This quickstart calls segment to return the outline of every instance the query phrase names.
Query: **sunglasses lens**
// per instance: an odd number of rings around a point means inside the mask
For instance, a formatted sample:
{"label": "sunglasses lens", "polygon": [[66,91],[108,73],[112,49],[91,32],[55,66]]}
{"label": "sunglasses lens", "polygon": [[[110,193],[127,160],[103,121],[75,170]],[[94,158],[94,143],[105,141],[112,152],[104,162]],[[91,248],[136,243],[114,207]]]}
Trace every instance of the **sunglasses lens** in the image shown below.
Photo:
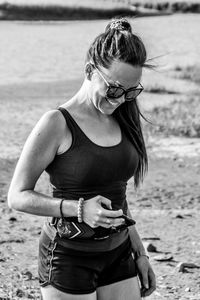
{"label": "sunglasses lens", "polygon": [[123,89],[122,89],[119,87],[111,86],[108,88],[107,95],[109,98],[117,98],[121,97],[124,93]]}
{"label": "sunglasses lens", "polygon": [[135,89],[130,91],[126,93],[126,100],[129,101],[133,100],[141,93],[143,89],[141,88],[137,88],[139,89]]}

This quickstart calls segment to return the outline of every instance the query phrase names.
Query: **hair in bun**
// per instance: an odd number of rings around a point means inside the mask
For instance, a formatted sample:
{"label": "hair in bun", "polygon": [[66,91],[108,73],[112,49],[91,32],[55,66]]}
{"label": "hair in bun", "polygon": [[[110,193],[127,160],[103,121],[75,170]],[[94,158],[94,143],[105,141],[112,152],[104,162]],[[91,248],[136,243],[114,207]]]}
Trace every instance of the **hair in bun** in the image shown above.
{"label": "hair in bun", "polygon": [[112,19],[110,23],[106,26],[105,32],[107,32],[111,30],[124,31],[128,31],[126,32],[132,33],[132,29],[130,23],[126,20],[128,19],[122,18],[114,18],[116,19]]}

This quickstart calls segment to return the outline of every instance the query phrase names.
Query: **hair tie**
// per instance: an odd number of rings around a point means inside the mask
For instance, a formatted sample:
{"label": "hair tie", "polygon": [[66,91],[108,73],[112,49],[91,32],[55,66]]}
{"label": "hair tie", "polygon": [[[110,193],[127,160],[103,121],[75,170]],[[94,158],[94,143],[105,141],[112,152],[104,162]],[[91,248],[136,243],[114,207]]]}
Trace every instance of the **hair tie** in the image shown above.
{"label": "hair tie", "polygon": [[110,29],[121,30],[128,30],[124,27],[126,26],[123,26],[121,21],[115,21],[111,23],[110,28]]}

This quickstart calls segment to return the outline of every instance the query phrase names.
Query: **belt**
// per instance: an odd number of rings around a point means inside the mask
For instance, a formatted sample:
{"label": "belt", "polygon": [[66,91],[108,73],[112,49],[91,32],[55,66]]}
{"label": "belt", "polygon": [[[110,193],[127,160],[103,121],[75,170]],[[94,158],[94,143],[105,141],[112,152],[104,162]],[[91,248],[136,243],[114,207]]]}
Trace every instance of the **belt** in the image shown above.
{"label": "belt", "polygon": [[76,217],[72,217],[61,219],[63,218],[59,218],[53,217],[51,221],[50,225],[55,227],[57,232],[60,237],[64,238],[80,240],[86,239],[97,240],[101,240],[109,238],[112,234],[121,232],[123,230],[127,229],[127,224],[124,224],[120,226],[116,227],[105,228],[100,226],[95,228],[90,227],[89,225],[83,222],[79,223]]}

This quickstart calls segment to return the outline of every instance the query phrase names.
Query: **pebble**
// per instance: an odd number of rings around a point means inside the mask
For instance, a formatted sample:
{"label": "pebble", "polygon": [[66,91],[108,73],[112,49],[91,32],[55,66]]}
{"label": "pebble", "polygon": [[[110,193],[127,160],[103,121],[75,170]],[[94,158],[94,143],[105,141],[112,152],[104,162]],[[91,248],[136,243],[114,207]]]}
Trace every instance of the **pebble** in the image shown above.
{"label": "pebble", "polygon": [[20,298],[24,297],[25,295],[26,294],[22,291],[24,290],[18,289],[16,291],[16,296]]}
{"label": "pebble", "polygon": [[174,217],[176,218],[182,219],[185,218],[181,215],[179,214]]}
{"label": "pebble", "polygon": [[31,280],[33,278],[33,274],[29,271],[27,270],[22,272],[23,277],[25,277],[24,280],[27,281]]}
{"label": "pebble", "polygon": [[190,292],[191,291],[190,287],[187,287],[185,290],[185,292]]}
{"label": "pebble", "polygon": [[160,240],[160,238],[158,237],[145,237],[141,239],[145,241],[146,240]]}
{"label": "pebble", "polygon": [[157,252],[157,248],[151,243],[149,243],[146,248],[148,252]]}
{"label": "pebble", "polygon": [[171,255],[162,254],[160,255],[154,256],[153,259],[157,261],[169,261],[173,259],[173,256]]}
{"label": "pebble", "polygon": [[0,257],[0,262],[6,262],[6,258],[4,257]]}
{"label": "pebble", "polygon": [[18,219],[14,217],[10,217],[9,220],[11,222],[16,222],[17,220]]}
{"label": "pebble", "polygon": [[197,265],[193,263],[181,262],[175,267],[178,269],[178,272],[187,272],[186,268],[200,268],[200,266]]}

